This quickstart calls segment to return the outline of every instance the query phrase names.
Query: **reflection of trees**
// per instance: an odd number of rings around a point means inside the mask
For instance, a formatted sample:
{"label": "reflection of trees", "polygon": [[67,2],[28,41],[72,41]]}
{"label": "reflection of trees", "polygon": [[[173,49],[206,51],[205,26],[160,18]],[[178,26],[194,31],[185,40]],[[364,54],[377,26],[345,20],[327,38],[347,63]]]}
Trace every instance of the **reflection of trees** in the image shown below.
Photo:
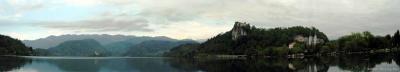
{"label": "reflection of trees", "polygon": [[396,64],[397,65],[400,67],[400,53],[398,53],[393,56],[393,60]]}
{"label": "reflection of trees", "polygon": [[179,68],[177,69],[188,71],[197,71],[202,70],[200,71],[215,72],[290,72],[290,70],[288,67],[288,63],[287,59],[176,59],[172,60],[169,60],[170,63],[172,67]]}
{"label": "reflection of trees", "polygon": [[338,66],[340,69],[345,70],[353,71],[357,72],[362,71],[362,72],[369,71],[377,65],[383,62],[389,62],[390,64],[392,56],[388,54],[364,54],[362,55],[351,55],[331,56],[325,56],[315,57],[300,59],[290,59],[290,62],[296,67],[297,67],[296,71],[303,72],[308,72],[312,71],[321,72],[327,72],[330,66]]}
{"label": "reflection of trees", "polygon": [[197,65],[196,67],[197,62],[195,62],[195,59],[189,59],[177,58],[173,58],[171,59],[167,59],[166,62],[169,62],[170,66],[176,68],[185,72],[192,72],[200,70],[201,69],[198,69]]}
{"label": "reflection of trees", "polygon": [[[277,58],[255,59],[174,59],[168,60],[172,67],[182,70],[187,71],[196,71],[219,72],[327,72],[331,66],[337,66],[341,69],[350,71],[361,72],[369,71],[373,68],[378,64],[385,62],[391,63],[393,56],[389,54],[367,54],[369,55],[363,54],[365,55],[354,55],[332,56],[328,56],[312,57],[288,59],[286,58]],[[400,64],[400,56],[393,59],[398,64]]]}
{"label": "reflection of trees", "polygon": [[178,71],[174,68],[171,67],[168,63],[164,61],[166,59],[162,58],[136,58],[138,59],[133,59],[127,60],[127,62],[129,65],[131,67],[140,72],[180,72]]}
{"label": "reflection of trees", "polygon": [[2,56],[0,56],[0,72],[9,71],[20,68],[21,67],[28,63],[31,63],[32,60],[30,59],[18,57]]}
{"label": "reflection of trees", "polygon": [[369,71],[373,68],[378,64],[382,63],[383,62],[391,62],[391,56],[387,54],[373,54],[367,55],[363,54],[365,55],[350,55],[342,56],[339,58],[339,62],[340,61],[338,65],[340,66],[338,67],[344,70],[357,71],[357,72],[362,71]]}
{"label": "reflection of trees", "polygon": [[104,62],[104,60],[88,59],[48,59],[44,60],[49,62],[55,65],[59,68],[64,71],[71,72],[81,71],[82,72],[98,72],[100,68],[102,65],[103,64],[99,64]]}
{"label": "reflection of trees", "polygon": [[107,72],[111,71],[112,72],[178,72],[178,70],[174,68],[171,67],[168,63],[164,61],[164,58],[134,58],[132,59],[39,59],[34,61],[37,62],[47,62],[52,64],[56,66],[63,71],[70,72],[103,72],[103,71]]}

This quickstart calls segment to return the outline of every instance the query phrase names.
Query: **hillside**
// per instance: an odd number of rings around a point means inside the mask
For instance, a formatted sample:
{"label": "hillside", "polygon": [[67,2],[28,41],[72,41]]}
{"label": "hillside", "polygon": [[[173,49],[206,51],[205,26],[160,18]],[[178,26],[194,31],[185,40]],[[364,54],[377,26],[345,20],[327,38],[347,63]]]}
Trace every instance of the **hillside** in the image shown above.
{"label": "hillside", "polygon": [[146,41],[139,44],[137,44],[129,48],[130,49],[126,52],[125,56],[161,56],[166,52],[167,52],[174,47],[184,44],[193,44],[198,42],[196,42],[191,40],[175,41],[168,41],[156,40],[152,40],[150,41]]}
{"label": "hillside", "polygon": [[[211,55],[267,55],[283,55],[289,53],[289,48],[292,44],[293,46],[291,50],[295,50],[301,52],[305,51],[312,52],[317,50],[309,48],[305,49],[305,45],[314,45],[312,46],[317,47],[329,41],[326,35],[317,29],[313,27],[310,28],[298,26],[285,28],[273,28],[269,29],[257,28],[246,23],[235,22],[234,26],[231,30],[219,35],[209,39],[205,42],[201,44],[197,47],[189,46],[187,47],[197,48],[194,50],[188,50],[198,55],[204,55],[202,54]],[[174,49],[170,52],[180,52],[178,51],[172,51],[181,49]],[[178,48],[183,48],[179,47],[175,47]],[[291,51],[294,52],[296,51]]]}
{"label": "hillside", "polygon": [[190,57],[194,55],[194,51],[198,48],[200,44],[198,43],[194,43],[192,44],[183,44],[178,46],[171,49],[170,50],[170,51],[164,54],[164,56],[171,57]]}
{"label": "hillside", "polygon": [[32,55],[32,48],[25,46],[20,40],[14,39],[8,36],[0,35],[0,55]]}
{"label": "hillside", "polygon": [[93,39],[84,39],[82,40],[73,40],[64,42],[55,47],[50,48],[49,47],[48,52],[50,52],[50,55],[55,56],[106,56],[108,53],[105,49],[100,43]]}
{"label": "hillside", "polygon": [[103,46],[105,47],[107,51],[111,52],[112,56],[121,56],[127,52],[130,48],[131,47],[135,45],[139,44],[143,42],[154,40],[170,41],[178,41],[178,40],[165,37],[156,37],[152,38],[134,38],[121,41],[110,43]]}

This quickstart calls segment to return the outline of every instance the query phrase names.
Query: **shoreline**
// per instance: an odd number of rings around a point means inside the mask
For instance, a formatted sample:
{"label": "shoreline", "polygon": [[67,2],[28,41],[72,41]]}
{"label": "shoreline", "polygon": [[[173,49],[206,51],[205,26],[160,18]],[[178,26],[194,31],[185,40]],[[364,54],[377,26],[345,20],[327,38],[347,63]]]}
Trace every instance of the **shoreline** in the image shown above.
{"label": "shoreline", "polygon": [[0,56],[15,57],[27,58],[36,59],[134,59],[132,58],[139,59],[153,59],[168,58],[172,58],[170,57],[80,57],[64,56],[25,56],[9,55],[2,55]]}

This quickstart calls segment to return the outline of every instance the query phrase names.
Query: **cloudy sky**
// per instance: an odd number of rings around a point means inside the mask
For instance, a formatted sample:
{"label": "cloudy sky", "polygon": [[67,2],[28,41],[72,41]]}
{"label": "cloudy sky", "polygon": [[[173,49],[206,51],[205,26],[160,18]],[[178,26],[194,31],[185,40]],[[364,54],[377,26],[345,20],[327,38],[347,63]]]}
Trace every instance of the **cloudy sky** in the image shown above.
{"label": "cloudy sky", "polygon": [[258,27],[265,28],[299,26],[314,26],[327,34],[332,39],[355,32],[366,31],[370,31],[374,34],[378,35],[393,34],[395,30],[400,29],[400,0],[189,0],[98,0],[0,0],[0,34],[8,35],[18,39],[27,40],[42,38],[51,35],[74,34],[114,34],[145,36],[166,36],[179,39],[206,39],[220,33],[230,30],[235,21],[240,21],[247,22]]}

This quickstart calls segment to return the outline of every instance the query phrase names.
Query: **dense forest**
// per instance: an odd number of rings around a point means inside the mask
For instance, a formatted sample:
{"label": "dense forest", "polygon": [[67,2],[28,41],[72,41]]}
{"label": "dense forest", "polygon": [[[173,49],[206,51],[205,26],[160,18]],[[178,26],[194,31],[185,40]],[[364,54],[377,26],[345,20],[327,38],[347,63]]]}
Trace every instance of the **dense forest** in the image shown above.
{"label": "dense forest", "polygon": [[14,39],[8,36],[0,35],[0,55],[20,55],[24,56],[28,55],[32,55],[32,48],[30,47],[25,46],[20,40]]}
{"label": "dense forest", "polygon": [[[173,48],[170,52],[165,54],[166,56],[183,57],[193,57],[219,55],[235,55],[258,56],[280,56],[307,55],[324,55],[333,54],[366,53],[384,52],[397,51],[396,47],[398,48],[400,44],[399,37],[399,30],[393,36],[389,35],[383,36],[373,36],[370,32],[366,31],[361,33],[354,33],[339,38],[339,39],[330,41],[324,33],[313,27],[309,28],[307,27],[297,26],[285,28],[273,28],[269,29],[257,28],[253,26],[247,25],[240,25],[240,22],[236,22],[232,30],[218,35],[209,39],[205,42],[200,44],[195,44],[183,45]],[[238,33],[244,34],[235,39],[234,35]],[[314,41],[319,39],[318,43],[310,43],[310,41]],[[317,38],[314,40],[310,40],[314,38],[313,37]],[[240,30],[237,30],[239,26]],[[300,40],[297,40],[299,36]]]}
{"label": "dense forest", "polygon": [[[55,47],[49,48],[48,51],[50,56],[108,56],[109,54],[109,52],[105,50],[105,49],[100,43],[93,39],[85,39],[81,40],[73,40],[64,42]],[[35,49],[35,52],[43,52],[40,54],[46,54],[46,51],[42,51],[37,49]],[[40,55],[39,53],[38,55]]]}
{"label": "dense forest", "polygon": [[398,49],[400,44],[400,40],[399,30],[396,31],[393,36],[389,35],[383,36],[375,36],[371,34],[371,33],[367,31],[360,33],[352,33],[351,35],[347,35],[339,38],[339,39],[330,42],[323,48],[332,48],[328,50],[331,52],[343,52],[347,53],[356,52],[368,52],[372,53],[377,52],[381,52],[398,51]]}
{"label": "dense forest", "polygon": [[138,57],[144,56],[148,57],[161,56],[166,52],[167,52],[171,49],[177,46],[184,44],[193,44],[198,42],[196,42],[191,40],[187,40],[171,41],[153,40],[149,41],[145,41],[141,43],[131,46],[123,56]]}

